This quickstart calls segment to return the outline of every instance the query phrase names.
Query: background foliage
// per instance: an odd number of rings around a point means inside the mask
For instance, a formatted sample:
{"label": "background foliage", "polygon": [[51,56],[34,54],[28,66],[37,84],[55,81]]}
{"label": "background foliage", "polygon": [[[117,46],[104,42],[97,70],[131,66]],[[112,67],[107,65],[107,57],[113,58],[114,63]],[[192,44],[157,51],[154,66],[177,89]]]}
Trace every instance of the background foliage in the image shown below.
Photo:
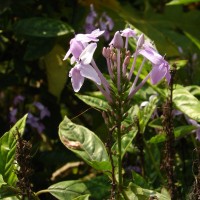
{"label": "background foliage", "polygon": [[[94,199],[103,199],[109,192],[109,180],[102,176],[98,177],[97,172],[84,163],[70,151],[66,149],[59,139],[58,132],[58,126],[66,114],[73,123],[81,124],[91,130],[91,139],[94,131],[106,144],[107,140],[107,130],[99,110],[104,110],[107,105],[90,82],[86,82],[79,95],[75,95],[72,89],[68,73],[71,64],[62,60],[69,47],[69,42],[75,33],[84,32],[85,19],[89,11],[89,5],[93,3],[96,11],[101,14],[104,10],[113,19],[115,25],[111,35],[118,30],[122,30],[128,24],[143,32],[154,41],[160,53],[164,55],[172,63],[177,63],[177,69],[175,81],[174,102],[174,108],[184,113],[174,118],[175,133],[176,163],[175,168],[180,196],[184,199],[191,192],[194,179],[196,173],[192,166],[196,159],[195,148],[199,147],[199,142],[191,132],[198,128],[188,124],[184,114],[200,123],[200,105],[199,101],[200,95],[200,81],[199,77],[200,71],[199,63],[200,51],[200,36],[199,32],[200,22],[200,1],[183,0],[168,2],[164,0],[138,0],[134,1],[124,0],[79,1],[61,0],[54,1],[44,0],[23,0],[18,1],[7,0],[0,3],[0,131],[0,149],[0,197],[6,196],[5,184],[9,184],[12,192],[16,193],[14,187],[16,178],[13,174],[13,169],[9,168],[14,157],[9,162],[5,161],[14,151],[15,145],[12,136],[8,131],[13,124],[11,120],[11,113],[15,107],[17,110],[16,119],[23,118],[16,126],[24,133],[23,137],[32,143],[32,166],[35,172],[31,178],[34,192],[48,188],[51,194],[42,194],[41,199],[53,199],[61,196],[54,189],[55,184],[59,184],[60,181],[75,180],[81,179],[85,181],[80,192],[83,196],[78,199],[88,199],[88,193]],[[148,84],[133,98],[134,112],[130,112],[130,121],[136,114],[141,124],[145,147],[145,152],[143,160],[140,159],[140,149],[137,137],[133,134],[124,138],[124,148],[129,152],[124,155],[124,162],[125,176],[129,179],[134,179],[136,184],[147,189],[161,189],[165,182],[159,168],[162,158],[163,142],[165,138],[164,134],[156,134],[162,131],[161,107],[169,92],[165,84],[161,82],[159,86],[154,87]],[[49,110],[49,115],[40,119],[39,123],[45,127],[41,132],[30,124],[25,127],[23,116],[28,112],[39,118],[41,112],[35,105],[34,102],[39,102]],[[106,72],[105,60],[101,57],[101,48],[109,43],[102,38],[95,54],[96,61],[101,67],[101,71]],[[141,109],[140,104],[157,91],[158,99],[151,101],[147,108]],[[96,162],[84,160],[96,169],[103,168],[98,165],[99,157]],[[152,119],[150,115],[156,107],[159,114],[158,118]],[[64,164],[70,164],[64,172],[55,174]],[[64,183],[72,188],[81,183],[76,181]],[[13,101],[19,95],[24,96],[24,100],[17,104]],[[9,147],[9,152],[6,151],[4,139]],[[100,196],[95,196],[94,191],[98,191]],[[100,188],[97,182],[103,183]],[[134,145],[130,142],[134,137]],[[107,160],[107,154],[103,160]],[[5,169],[9,172],[5,175]],[[64,198],[68,198],[66,192]],[[74,194],[73,198],[78,197]]]}

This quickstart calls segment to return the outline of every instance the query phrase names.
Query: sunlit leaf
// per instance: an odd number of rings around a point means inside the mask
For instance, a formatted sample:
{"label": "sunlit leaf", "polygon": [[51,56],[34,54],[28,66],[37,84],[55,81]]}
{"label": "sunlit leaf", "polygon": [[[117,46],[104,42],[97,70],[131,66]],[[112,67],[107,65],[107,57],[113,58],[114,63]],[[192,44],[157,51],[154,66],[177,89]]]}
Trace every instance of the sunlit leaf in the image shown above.
{"label": "sunlit leaf", "polygon": [[33,17],[34,18],[30,18],[22,19],[17,22],[15,26],[15,30],[17,34],[26,36],[43,37],[55,37],[65,35],[73,32],[73,29],[67,24],[59,20],[49,18]]}
{"label": "sunlit leaf", "polygon": [[186,89],[182,87],[177,87],[173,92],[173,101],[176,108],[185,114],[190,118],[195,120],[196,121],[200,122],[200,101],[195,97]]}
{"label": "sunlit leaf", "polygon": [[85,103],[90,106],[101,110],[107,111],[109,107],[109,106],[106,100],[103,99],[98,96],[94,96],[84,95],[77,94],[75,95]]}
{"label": "sunlit leaf", "polygon": [[75,198],[72,200],[89,200],[89,196],[91,195],[85,194],[87,195],[82,195]]}
{"label": "sunlit leaf", "polygon": [[145,189],[138,186],[133,183],[130,183],[127,190],[128,190],[132,191],[136,196],[137,194],[138,200],[147,200],[151,198],[156,198],[156,197],[160,200],[171,200],[171,198],[167,195],[159,193],[153,190]]}
{"label": "sunlit leaf", "polygon": [[77,155],[80,157],[87,163],[91,166],[98,170],[105,171],[107,171],[111,169],[111,165],[109,159],[105,146],[99,138],[91,131],[83,126],[75,124],[66,117],[65,117],[63,121],[61,123],[59,127],[59,135],[60,139],[65,146],[72,151]]}
{"label": "sunlit leaf", "polygon": [[167,5],[175,5],[184,4],[188,4],[198,2],[200,2],[199,0],[173,0],[166,4]]}
{"label": "sunlit leaf", "polygon": [[[176,127],[174,130],[174,135],[176,139],[182,137],[183,137],[188,134],[192,132],[191,131],[195,130],[197,128],[191,125],[186,125],[184,126]],[[165,133],[161,133],[153,137],[148,141],[151,143],[158,143],[166,141],[166,135]]]}
{"label": "sunlit leaf", "polygon": [[26,115],[18,121],[13,127],[0,138],[0,174],[1,174],[4,181],[10,186],[15,186],[15,185],[17,178],[16,174],[15,173],[15,167],[14,162],[15,156],[16,142],[16,129],[18,129],[19,133],[23,135],[25,127],[27,115]]}
{"label": "sunlit leaf", "polygon": [[61,200],[67,199],[68,200],[72,200],[77,197],[80,196],[90,193],[89,192],[87,189],[87,188],[84,183],[74,180],[76,181],[71,180],[73,181],[66,181],[60,182],[50,186],[48,189],[48,193],[49,192],[58,199]]}
{"label": "sunlit leaf", "polygon": [[54,46],[54,47],[48,54],[44,56],[44,62],[46,70],[48,83],[48,88],[49,92],[55,96],[59,99],[60,97],[60,95],[66,83],[68,75],[67,74],[67,63],[62,61],[65,53],[65,50],[58,44]]}

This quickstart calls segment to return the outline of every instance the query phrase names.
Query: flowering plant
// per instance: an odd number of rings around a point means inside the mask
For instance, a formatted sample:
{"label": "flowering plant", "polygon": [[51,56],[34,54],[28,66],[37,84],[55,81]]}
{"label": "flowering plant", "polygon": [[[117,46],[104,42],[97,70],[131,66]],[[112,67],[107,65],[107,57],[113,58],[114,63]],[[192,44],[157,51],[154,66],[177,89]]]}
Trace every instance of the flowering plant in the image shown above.
{"label": "flowering plant", "polygon": [[[75,124],[66,117],[60,125],[59,130],[59,135],[62,142],[66,147],[74,152],[92,167],[103,172],[111,179],[112,185],[110,199],[131,199],[127,190],[131,190],[132,195],[138,195],[133,192],[134,185],[130,182],[127,186],[123,177],[123,171],[122,160],[129,145],[132,141],[139,129],[134,123],[127,123],[127,119],[131,116],[132,101],[131,100],[147,81],[150,78],[152,84],[156,84],[165,78],[169,84],[171,76],[169,72],[170,68],[168,63],[163,56],[160,55],[152,43],[147,40],[143,34],[138,35],[130,28],[126,28],[125,30],[116,32],[108,47],[103,47],[102,53],[106,60],[108,74],[107,78],[102,74],[93,57],[97,46],[98,38],[105,32],[98,29],[86,34],[77,34],[70,42],[70,47],[64,58],[65,61],[71,55],[71,64],[75,66],[70,70],[69,75],[71,78],[72,86],[75,92],[79,92],[84,82],[85,78],[90,79],[97,87],[104,97],[107,103],[106,108],[98,107],[103,110],[102,115],[108,128],[108,141],[106,147],[96,135],[84,127]],[[146,60],[152,64],[152,68],[143,80],[139,83],[139,78],[142,70],[145,66]],[[135,52],[131,52],[128,47],[128,41],[130,38],[134,39],[136,46]],[[143,57],[143,60],[136,73],[137,58]],[[164,199],[164,195],[154,192],[155,196]],[[142,194],[150,198],[152,191],[149,191],[148,194]],[[128,144],[123,142],[128,139]]]}

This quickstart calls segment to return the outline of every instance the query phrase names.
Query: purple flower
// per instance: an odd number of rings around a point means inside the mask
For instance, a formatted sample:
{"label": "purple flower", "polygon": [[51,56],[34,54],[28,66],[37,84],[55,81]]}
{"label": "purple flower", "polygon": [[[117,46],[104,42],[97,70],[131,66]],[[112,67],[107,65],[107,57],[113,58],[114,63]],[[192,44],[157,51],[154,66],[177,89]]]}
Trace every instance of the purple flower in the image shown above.
{"label": "purple flower", "polygon": [[88,34],[77,34],[74,38],[70,40],[70,47],[63,60],[65,60],[72,54],[71,60],[71,64],[73,64],[76,60],[77,62],[80,55],[83,51],[87,45],[87,43],[93,41],[97,42],[100,39],[97,39],[98,37],[104,33],[104,31],[99,31],[101,30],[97,29]]}
{"label": "purple flower", "polygon": [[13,103],[14,103],[15,106],[20,103],[24,101],[25,97],[24,99],[24,96],[20,95],[17,95],[14,99]]}
{"label": "purple flower", "polygon": [[196,127],[197,128],[196,131],[196,139],[200,141],[200,124],[196,123],[198,122],[194,120],[189,118],[186,116],[185,117],[188,123]]}
{"label": "purple flower", "polygon": [[39,118],[36,117],[30,113],[28,113],[27,124],[28,124],[32,127],[36,129],[37,129],[37,130],[40,134],[45,128],[45,126],[41,123],[39,122]]}
{"label": "purple flower", "polygon": [[47,110],[47,106],[46,108],[42,103],[38,102],[34,102],[33,105],[39,109],[40,113],[40,119],[42,119],[47,116],[49,117],[50,115],[50,113],[48,109]]}
{"label": "purple flower", "polygon": [[124,37],[136,37],[136,35],[135,31],[130,28],[128,28],[124,29],[122,32],[121,30],[121,35]]}
{"label": "purple flower", "polygon": [[114,27],[114,23],[112,19],[104,12],[98,20],[97,15],[97,14],[94,9],[93,5],[91,3],[90,7],[90,11],[87,17],[86,16],[85,27],[85,32],[88,33],[89,33],[95,29],[95,27],[100,27],[102,31],[103,30],[105,31],[104,34],[105,39],[108,40],[109,40],[110,36],[110,32],[113,28]]}
{"label": "purple flower", "polygon": [[83,44],[79,41],[78,41],[74,38],[70,40],[70,47],[63,60],[66,60],[70,55],[71,53],[72,55],[71,60],[71,64],[73,64],[78,58],[84,49]]}
{"label": "purple flower", "polygon": [[87,17],[86,18],[86,24],[93,24],[95,19],[97,16],[97,14],[95,10],[94,11],[94,7],[93,4],[90,4],[90,11]]}
{"label": "purple flower", "polygon": [[124,43],[123,40],[123,39],[120,33],[118,32],[120,31],[117,31],[114,36],[112,40],[109,45],[113,45],[115,48],[119,49],[123,48]]}
{"label": "purple flower", "polygon": [[17,120],[16,116],[17,114],[18,109],[17,108],[13,108],[10,112],[10,121],[11,123],[15,123]]}
{"label": "purple flower", "polygon": [[152,71],[151,72],[150,77],[152,84],[157,84],[161,79],[165,77],[167,80],[169,85],[171,77],[169,70],[170,70],[169,64],[151,45],[147,44],[143,44],[143,48],[141,48],[138,52],[146,58],[152,63],[153,67]]}
{"label": "purple flower", "polygon": [[75,92],[78,92],[82,86],[84,81],[84,78],[87,78],[95,82],[96,84],[101,85],[101,81],[97,73],[93,67],[90,64],[93,57],[94,52],[97,46],[97,44],[96,43],[92,43],[88,45],[81,54],[79,58],[79,62],[70,70],[69,75],[71,78],[72,85]]}
{"label": "purple flower", "polygon": [[88,43],[92,41],[95,42],[99,41],[98,37],[102,35],[104,33],[104,29],[103,31],[100,31],[100,29],[97,29],[88,34],[77,34],[75,37],[76,40],[81,42],[82,43]]}

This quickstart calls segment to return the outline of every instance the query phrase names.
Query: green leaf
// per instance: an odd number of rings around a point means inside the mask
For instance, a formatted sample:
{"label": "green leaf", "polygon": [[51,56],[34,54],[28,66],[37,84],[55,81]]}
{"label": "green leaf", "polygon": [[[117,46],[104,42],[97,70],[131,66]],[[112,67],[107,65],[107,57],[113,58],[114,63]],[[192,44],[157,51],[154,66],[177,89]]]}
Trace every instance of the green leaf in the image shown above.
{"label": "green leaf", "polygon": [[186,4],[184,5],[197,2],[200,2],[200,0],[173,0],[166,4],[167,5],[173,5]]}
{"label": "green leaf", "polygon": [[60,95],[66,83],[67,79],[67,71],[68,65],[67,67],[67,62],[63,62],[63,58],[65,54],[65,51],[60,45],[56,44],[52,50],[46,55],[43,57],[46,70],[47,77],[48,83],[48,89],[50,93],[57,97],[58,101],[60,99]]}
{"label": "green leaf", "polygon": [[104,199],[108,199],[108,197],[110,194],[111,187],[110,180],[107,176],[103,175],[99,176],[98,176],[84,182],[87,187],[87,188],[90,192],[91,196],[91,199],[100,200]]}
{"label": "green leaf", "polygon": [[[183,137],[188,134],[192,132],[190,131],[192,131],[196,129],[197,128],[191,125],[186,125],[184,126],[176,127],[174,130],[174,135],[176,139],[181,138],[179,137]],[[151,143],[158,143],[166,141],[166,135],[165,133],[161,133],[153,137],[148,141]]]}
{"label": "green leaf", "polygon": [[20,191],[16,187],[10,186],[7,184],[8,185],[3,185],[0,189],[0,199],[16,199],[14,196],[18,195]]}
{"label": "green leaf", "polygon": [[134,171],[132,171],[132,174],[133,180],[135,184],[141,186],[139,187],[143,187],[147,188],[148,186],[148,185],[145,179],[139,174]]}
{"label": "green leaf", "polygon": [[146,126],[152,115],[155,110],[156,106],[156,104],[158,101],[158,97],[154,95],[150,98],[149,102],[147,102],[147,105],[141,108],[140,108],[139,112],[139,116],[140,130],[141,133],[144,133],[145,131]]}
{"label": "green leaf", "polygon": [[3,177],[0,173],[0,199],[8,199],[7,197],[10,197],[11,197],[10,200],[11,199],[16,199],[14,198],[10,196],[12,196],[17,195],[19,192],[19,190],[14,187],[10,186],[6,183],[4,182]]}
{"label": "green leaf", "polygon": [[173,91],[173,101],[174,103],[176,108],[185,114],[190,118],[195,120],[196,121],[200,122],[200,101],[195,97],[186,89],[182,87],[179,87]]}
{"label": "green leaf", "polygon": [[39,37],[46,37],[44,38],[51,37],[55,37],[65,35],[73,32],[73,29],[67,24],[59,20],[48,18],[34,17],[32,18],[22,19],[17,22],[14,27],[17,34],[26,36]]}
{"label": "green leaf", "polygon": [[79,125],[77,125],[72,122],[66,117],[65,117],[63,121],[61,123],[59,127],[59,135],[60,139],[65,146],[72,151],[77,155],[80,157],[87,163],[94,168],[98,170],[105,171],[110,171],[111,167],[110,161],[105,146],[99,138],[91,131],[83,126]]}
{"label": "green leaf", "polygon": [[28,46],[27,44],[26,51],[23,59],[28,61],[37,59],[43,56],[49,52],[53,47],[55,40],[51,38],[37,38],[33,37],[35,38],[30,38],[28,41]]}
{"label": "green leaf", "polygon": [[196,85],[191,85],[186,87],[185,87],[192,95],[197,96],[195,95],[200,96],[200,86]]}
{"label": "green leaf", "polygon": [[16,128],[22,135],[23,133],[25,128],[27,115],[26,115],[18,121],[13,127],[0,138],[0,174],[1,174],[4,181],[11,186],[15,186],[15,185],[17,178],[15,171],[16,166],[14,164],[15,155],[16,143]]}
{"label": "green leaf", "polygon": [[[130,131],[126,134],[122,136],[121,141],[121,158],[122,156],[122,159],[125,154],[128,148],[132,142],[136,135],[138,130],[136,129],[132,129],[134,130]],[[113,153],[115,151],[117,152],[118,147],[117,142],[113,145],[112,149]]]}
{"label": "green leaf", "polygon": [[138,198],[140,200],[147,200],[154,197],[155,199],[156,197],[160,200],[171,200],[171,199],[168,195],[162,194],[152,190],[142,188],[138,186],[133,183],[130,183],[128,187],[128,190],[132,191]]}
{"label": "green leaf", "polygon": [[200,41],[196,38],[194,37],[190,34],[186,32],[185,31],[185,35],[198,47],[199,50],[200,48]]}
{"label": "green leaf", "polygon": [[[106,100],[102,98],[102,96],[96,94],[98,93],[95,93],[95,96],[84,95],[76,94],[77,97],[85,103],[90,106],[94,108],[95,108],[106,111],[108,110],[109,106]],[[93,93],[90,93],[90,95],[93,95]]]}
{"label": "green leaf", "polygon": [[75,198],[89,193],[85,184],[81,182],[76,180],[75,181],[71,180],[73,181],[66,181],[60,182],[50,186],[47,190],[54,196],[58,199],[61,200],[67,199],[68,200],[73,200]]}
{"label": "green leaf", "polygon": [[77,180],[66,181],[60,182],[50,186],[46,191],[50,192],[52,195],[61,200],[66,200],[64,199],[71,200],[85,200],[89,199],[89,196],[91,196],[91,199],[100,200],[105,199],[109,196],[110,192],[110,182],[107,176],[98,176],[96,177],[91,179],[84,182]]}
{"label": "green leaf", "polygon": [[162,131],[163,128],[162,123],[162,119],[161,118],[157,118],[149,122],[148,126],[149,126],[153,128],[161,129]]}
{"label": "green leaf", "polygon": [[91,195],[87,194],[86,195],[82,195],[75,198],[72,200],[89,200],[89,196]]}

